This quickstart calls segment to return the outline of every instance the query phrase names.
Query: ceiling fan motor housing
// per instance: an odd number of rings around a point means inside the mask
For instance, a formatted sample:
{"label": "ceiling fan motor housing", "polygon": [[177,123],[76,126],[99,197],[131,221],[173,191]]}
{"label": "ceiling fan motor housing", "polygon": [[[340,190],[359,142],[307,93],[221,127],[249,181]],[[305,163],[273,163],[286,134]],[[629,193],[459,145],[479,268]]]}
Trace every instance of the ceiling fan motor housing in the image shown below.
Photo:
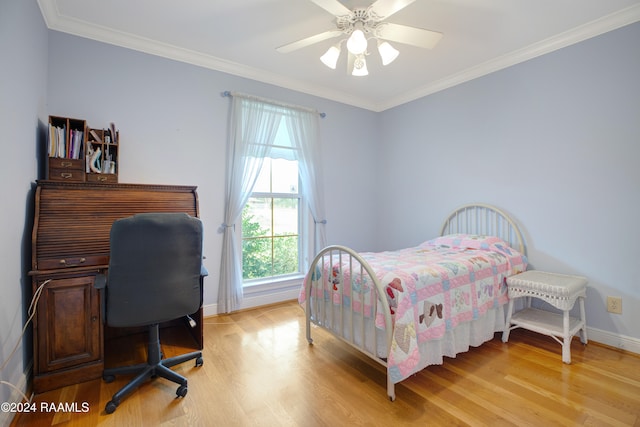
{"label": "ceiling fan motor housing", "polygon": [[376,35],[375,32],[382,18],[373,12],[370,7],[365,9],[355,9],[349,14],[336,17],[336,24],[338,29],[348,35],[358,28],[366,34]]}

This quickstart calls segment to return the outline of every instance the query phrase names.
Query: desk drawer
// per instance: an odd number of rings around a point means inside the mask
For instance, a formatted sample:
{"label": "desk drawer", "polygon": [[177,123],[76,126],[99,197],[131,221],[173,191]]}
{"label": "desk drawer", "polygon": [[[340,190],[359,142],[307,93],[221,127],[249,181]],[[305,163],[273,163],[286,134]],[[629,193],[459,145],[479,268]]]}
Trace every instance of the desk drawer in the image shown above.
{"label": "desk drawer", "polygon": [[84,171],[80,170],[64,169],[49,169],[49,179],[53,181],[58,181],[81,182],[85,182],[85,175]]}
{"label": "desk drawer", "polygon": [[78,159],[52,158],[48,158],[48,179],[56,181],[85,182],[86,181],[84,167],[84,160]]}
{"label": "desk drawer", "polygon": [[87,182],[106,183],[117,183],[118,181],[118,175],[114,174],[106,174],[91,173],[87,174]]}
{"label": "desk drawer", "polygon": [[93,266],[104,265],[108,265],[109,261],[109,257],[108,254],[90,254],[92,255],[80,256],[71,256],[63,258],[55,257],[57,258],[48,258],[42,257],[37,260],[37,268],[40,270],[52,270],[68,268]]}
{"label": "desk drawer", "polygon": [[84,159],[77,159],[57,158],[49,157],[49,169],[61,169],[66,170],[70,169],[84,171]]}

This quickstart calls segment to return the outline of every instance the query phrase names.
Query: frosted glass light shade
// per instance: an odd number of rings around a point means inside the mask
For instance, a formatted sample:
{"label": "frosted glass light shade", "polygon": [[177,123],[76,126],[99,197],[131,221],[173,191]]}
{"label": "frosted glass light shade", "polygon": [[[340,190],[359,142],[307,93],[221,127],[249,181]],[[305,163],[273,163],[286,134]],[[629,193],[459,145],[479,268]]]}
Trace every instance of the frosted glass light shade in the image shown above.
{"label": "frosted glass light shade", "polygon": [[359,55],[365,52],[367,48],[367,41],[365,36],[362,30],[356,28],[352,33],[348,40],[346,45],[349,52],[355,55]]}
{"label": "frosted glass light shade", "polygon": [[326,66],[332,69],[335,69],[338,61],[341,50],[338,46],[331,46],[326,52],[326,53],[321,56],[320,59]]}
{"label": "frosted glass light shade", "polygon": [[360,55],[354,62],[352,73],[353,76],[367,76],[368,72],[367,68],[366,61],[363,55]]}
{"label": "frosted glass light shade", "polygon": [[385,41],[378,45],[378,50],[382,60],[382,64],[385,66],[389,64],[395,60],[399,56],[399,51],[392,47],[389,43]]}

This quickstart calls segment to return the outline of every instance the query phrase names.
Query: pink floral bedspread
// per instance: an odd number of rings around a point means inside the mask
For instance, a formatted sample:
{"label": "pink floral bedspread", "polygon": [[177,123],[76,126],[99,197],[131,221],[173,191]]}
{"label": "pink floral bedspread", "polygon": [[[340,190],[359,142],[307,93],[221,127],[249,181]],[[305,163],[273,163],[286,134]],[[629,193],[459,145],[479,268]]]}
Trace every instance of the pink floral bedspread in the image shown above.
{"label": "pink floral bedspread", "polygon": [[[490,309],[500,307],[508,301],[504,278],[526,270],[527,261],[525,256],[511,248],[503,241],[495,237],[458,234],[439,237],[412,248],[378,253],[359,253],[369,264],[384,287],[385,297],[389,302],[394,323],[393,339],[387,362],[392,381],[396,384],[414,373],[420,361],[420,343],[441,338],[460,323],[472,321],[482,316]],[[372,304],[372,283],[364,276],[349,277],[347,269],[334,257],[331,268],[332,274],[325,276],[324,289],[314,287],[313,296],[336,304],[352,305],[352,309],[370,317]],[[376,313],[376,326],[384,328],[382,313]],[[305,289],[303,285],[299,300],[302,305],[306,299]]]}

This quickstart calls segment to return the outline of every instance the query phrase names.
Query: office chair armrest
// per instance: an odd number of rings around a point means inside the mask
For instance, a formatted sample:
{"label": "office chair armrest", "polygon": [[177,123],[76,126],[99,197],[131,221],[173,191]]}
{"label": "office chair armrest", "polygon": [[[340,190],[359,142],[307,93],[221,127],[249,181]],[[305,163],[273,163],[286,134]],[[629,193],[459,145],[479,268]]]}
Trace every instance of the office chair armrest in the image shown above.
{"label": "office chair armrest", "polygon": [[99,289],[103,289],[105,288],[107,283],[107,279],[106,275],[100,273],[95,276],[94,287],[94,288]]}

